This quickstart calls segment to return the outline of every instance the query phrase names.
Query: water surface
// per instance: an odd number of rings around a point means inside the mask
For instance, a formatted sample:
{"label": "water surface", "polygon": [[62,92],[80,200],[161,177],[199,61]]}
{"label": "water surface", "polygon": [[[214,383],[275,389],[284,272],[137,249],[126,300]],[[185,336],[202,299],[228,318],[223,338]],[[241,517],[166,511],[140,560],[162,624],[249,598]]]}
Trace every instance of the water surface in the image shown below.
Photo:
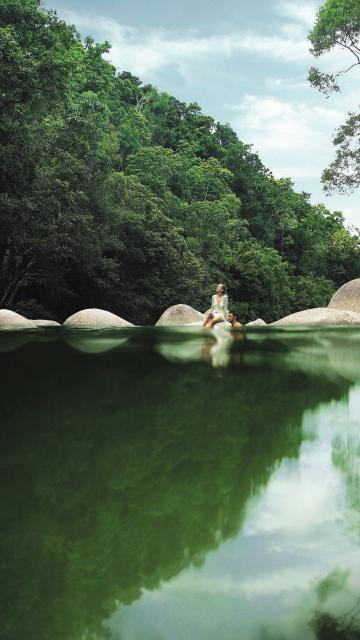
{"label": "water surface", "polygon": [[301,640],[360,638],[360,331],[348,329],[254,330],[245,333],[193,331],[184,329],[127,329],[88,331],[53,329],[0,334],[1,386],[0,510],[1,516],[1,627],[4,640],[224,640]]}

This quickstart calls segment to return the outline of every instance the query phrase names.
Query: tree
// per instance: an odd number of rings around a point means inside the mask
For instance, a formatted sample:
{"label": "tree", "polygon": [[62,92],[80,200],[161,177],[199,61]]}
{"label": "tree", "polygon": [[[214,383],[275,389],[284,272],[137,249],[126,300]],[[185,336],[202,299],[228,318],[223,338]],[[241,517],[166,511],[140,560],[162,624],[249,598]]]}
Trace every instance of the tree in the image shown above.
{"label": "tree", "polygon": [[137,152],[133,154],[128,158],[126,170],[128,174],[137,176],[141,182],[150,188],[157,196],[164,196],[166,191],[169,187],[171,181],[172,171],[174,167],[174,154],[172,150],[157,146],[152,147],[146,147],[142,148]]}
{"label": "tree", "polygon": [[149,188],[141,184],[137,176],[125,176],[120,173],[110,177],[105,187],[108,192],[107,206],[109,226],[103,241],[104,256],[111,261],[114,271],[112,279],[103,295],[107,306],[120,315],[136,323],[154,324],[164,309],[180,301],[193,305],[196,297],[203,287],[204,273],[202,262],[189,249],[183,237],[169,219],[162,213],[158,199]]}
{"label": "tree", "polygon": [[191,194],[191,199],[200,201],[215,200],[219,199],[224,196],[231,193],[231,189],[232,175],[230,171],[222,166],[218,160],[214,158],[202,161],[188,170],[187,177]]}
{"label": "tree", "polygon": [[[223,125],[204,113],[197,103],[186,104],[166,93],[161,93],[126,71],[118,72],[103,56],[109,51],[110,43],[95,44],[90,37],[82,42],[77,32],[36,0],[1,0],[0,5],[0,263],[0,305],[33,316],[45,315],[61,320],[82,307],[96,306],[108,309],[140,324],[153,322],[170,303],[185,302],[204,311],[208,306],[210,293],[219,279],[227,284],[232,305],[242,308],[247,319],[261,314],[269,321],[298,308],[299,300],[307,304],[322,300],[337,286],[357,275],[360,269],[359,235],[350,235],[339,212],[333,214],[321,205],[312,206],[308,194],[297,194],[289,179],[275,179],[251,147],[240,141],[229,125]],[[129,294],[124,297],[124,280]]]}
{"label": "tree", "polygon": [[229,288],[235,292],[234,296],[235,300],[245,302],[242,320],[247,321],[251,318],[260,317],[269,323],[273,316],[280,318],[291,312],[291,294],[288,265],[274,249],[268,247],[264,247],[253,239],[238,244],[236,253],[234,252],[229,270]]}
{"label": "tree", "polygon": [[[360,65],[360,8],[358,0],[326,0],[325,4],[319,10],[315,24],[309,35],[312,46],[311,52],[317,58],[330,51],[337,48],[350,54],[350,64],[336,73],[325,73],[314,67],[310,68],[309,77],[310,83],[328,96],[333,92],[340,91],[340,80],[342,76],[354,68]],[[323,173],[322,180],[326,192],[337,191],[347,193],[353,190],[360,185],[360,114],[349,113],[346,122],[337,131],[333,141],[336,149],[336,158]]]}
{"label": "tree", "polygon": [[291,278],[292,304],[292,308],[293,312],[300,311],[310,308],[326,307],[335,291],[335,287],[333,281],[322,276],[317,277],[311,276],[294,276]]}

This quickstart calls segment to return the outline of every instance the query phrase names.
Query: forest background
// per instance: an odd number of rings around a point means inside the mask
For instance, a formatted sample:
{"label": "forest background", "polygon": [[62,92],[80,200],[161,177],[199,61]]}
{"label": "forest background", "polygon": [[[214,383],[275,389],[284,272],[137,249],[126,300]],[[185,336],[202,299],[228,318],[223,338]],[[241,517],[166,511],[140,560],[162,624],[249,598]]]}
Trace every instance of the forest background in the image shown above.
{"label": "forest background", "polygon": [[0,305],[31,317],[50,317],[60,321],[81,308],[96,307],[107,309],[137,324],[152,324],[168,306],[180,301],[205,311],[216,283],[226,282],[231,303],[244,322],[259,316],[268,322],[298,310],[326,305],[335,289],[345,282],[360,275],[360,253],[359,232],[346,230],[342,214],[311,203],[309,194],[295,192],[290,179],[276,179],[249,145],[240,141],[232,128],[204,114],[197,103],[186,104],[135,77],[128,71],[118,72],[104,57],[110,43],[96,44],[89,38],[82,42],[75,28],[43,8],[38,0],[0,0],[0,142]]}

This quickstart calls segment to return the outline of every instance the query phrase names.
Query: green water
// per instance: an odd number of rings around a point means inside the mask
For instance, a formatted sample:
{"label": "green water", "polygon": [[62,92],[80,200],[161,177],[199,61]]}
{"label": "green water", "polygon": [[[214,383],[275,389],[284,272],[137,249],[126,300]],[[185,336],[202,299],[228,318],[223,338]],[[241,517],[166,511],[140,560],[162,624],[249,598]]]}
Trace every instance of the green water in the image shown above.
{"label": "green water", "polygon": [[283,331],[259,330],[237,335],[185,330],[135,329],[66,332],[63,328],[15,333],[0,332],[1,410],[0,488],[1,538],[0,640],[312,640],[352,639],[360,637],[360,332],[348,329]]}

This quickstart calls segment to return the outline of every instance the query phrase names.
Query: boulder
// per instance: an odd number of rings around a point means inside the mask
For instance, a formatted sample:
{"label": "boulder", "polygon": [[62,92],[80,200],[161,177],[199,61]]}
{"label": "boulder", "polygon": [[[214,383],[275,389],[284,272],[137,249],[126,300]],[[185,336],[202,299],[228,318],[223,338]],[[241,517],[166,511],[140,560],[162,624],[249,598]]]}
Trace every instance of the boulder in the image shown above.
{"label": "boulder", "polygon": [[88,309],[82,310],[72,315],[64,322],[64,326],[68,328],[98,328],[134,326],[131,323],[112,313],[104,310],[94,308],[92,309]]}
{"label": "boulder", "polygon": [[160,318],[156,324],[156,326],[172,326],[187,325],[191,323],[198,322],[204,319],[204,315],[190,306],[185,304],[177,304],[170,307],[162,314]]}
{"label": "boulder", "polygon": [[0,309],[0,327],[3,328],[12,329],[35,328],[36,325],[32,321],[27,319],[19,314],[9,310],[5,309]]}
{"label": "boulder", "polygon": [[330,301],[328,307],[330,309],[335,309],[351,311],[355,312],[360,313],[360,278],[349,281],[338,289],[333,296]]}
{"label": "boulder", "polygon": [[37,319],[32,321],[36,326],[37,327],[44,327],[57,326],[61,326],[60,323],[57,322],[52,320],[45,320]]}
{"label": "boulder", "polygon": [[312,325],[327,326],[346,325],[360,325],[360,313],[349,311],[325,308],[313,308],[292,314],[273,323],[269,326]]}
{"label": "boulder", "polygon": [[246,324],[245,326],[249,327],[253,326],[254,327],[267,326],[267,323],[263,320],[259,318]]}

